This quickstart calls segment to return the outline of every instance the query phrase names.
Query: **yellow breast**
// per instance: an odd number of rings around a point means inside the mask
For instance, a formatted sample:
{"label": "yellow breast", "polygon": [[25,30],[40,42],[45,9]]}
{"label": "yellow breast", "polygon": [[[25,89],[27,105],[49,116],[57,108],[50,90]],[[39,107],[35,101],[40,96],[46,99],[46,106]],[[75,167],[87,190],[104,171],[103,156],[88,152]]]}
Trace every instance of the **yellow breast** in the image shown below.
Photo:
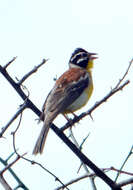
{"label": "yellow breast", "polygon": [[84,106],[86,105],[92,94],[93,90],[93,86],[92,79],[89,85],[77,99],[69,106],[67,108],[65,112],[65,113],[69,113],[74,112],[78,110]]}

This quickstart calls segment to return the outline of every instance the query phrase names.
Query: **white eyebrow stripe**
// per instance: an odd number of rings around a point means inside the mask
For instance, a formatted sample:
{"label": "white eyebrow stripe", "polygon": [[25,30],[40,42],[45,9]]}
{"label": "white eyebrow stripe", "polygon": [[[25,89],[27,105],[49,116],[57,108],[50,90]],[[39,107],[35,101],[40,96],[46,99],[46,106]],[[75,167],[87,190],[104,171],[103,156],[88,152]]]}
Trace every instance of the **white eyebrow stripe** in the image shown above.
{"label": "white eyebrow stripe", "polygon": [[73,61],[77,56],[81,54],[81,55],[86,52],[81,51],[83,52],[80,52],[71,57],[71,61]]}
{"label": "white eyebrow stripe", "polygon": [[77,60],[77,64],[78,64],[83,61],[88,59],[86,58],[88,57],[84,57],[82,58],[81,58]]}

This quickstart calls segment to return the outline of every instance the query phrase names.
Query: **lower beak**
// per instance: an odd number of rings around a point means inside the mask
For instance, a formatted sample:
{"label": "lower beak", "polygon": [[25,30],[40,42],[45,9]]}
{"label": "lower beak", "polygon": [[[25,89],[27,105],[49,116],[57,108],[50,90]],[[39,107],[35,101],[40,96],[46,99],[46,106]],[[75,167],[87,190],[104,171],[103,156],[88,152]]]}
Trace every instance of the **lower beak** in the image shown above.
{"label": "lower beak", "polygon": [[92,60],[98,59],[98,57],[91,57]]}
{"label": "lower beak", "polygon": [[97,59],[99,57],[95,56],[98,54],[96,53],[90,53],[90,56],[91,60]]}

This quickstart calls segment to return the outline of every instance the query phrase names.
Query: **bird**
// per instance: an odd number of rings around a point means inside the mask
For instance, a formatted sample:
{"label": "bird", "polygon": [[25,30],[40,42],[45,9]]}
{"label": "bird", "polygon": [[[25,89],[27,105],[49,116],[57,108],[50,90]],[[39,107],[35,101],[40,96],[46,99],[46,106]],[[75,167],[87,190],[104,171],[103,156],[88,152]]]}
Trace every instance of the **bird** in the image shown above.
{"label": "bird", "polygon": [[73,113],[81,108],[86,105],[92,94],[93,90],[92,72],[93,64],[93,60],[98,58],[96,53],[91,53],[82,48],[76,48],[72,54],[68,63],[69,67],[69,69],[60,76],[55,82],[55,84],[52,89],[49,93],[43,105],[42,109],[42,113],[39,120],[43,120],[43,126],[40,133],[33,150],[33,155],[42,154],[46,140],[47,135],[50,128],[50,126],[54,120],[59,114],[63,114],[65,116],[66,114]]}

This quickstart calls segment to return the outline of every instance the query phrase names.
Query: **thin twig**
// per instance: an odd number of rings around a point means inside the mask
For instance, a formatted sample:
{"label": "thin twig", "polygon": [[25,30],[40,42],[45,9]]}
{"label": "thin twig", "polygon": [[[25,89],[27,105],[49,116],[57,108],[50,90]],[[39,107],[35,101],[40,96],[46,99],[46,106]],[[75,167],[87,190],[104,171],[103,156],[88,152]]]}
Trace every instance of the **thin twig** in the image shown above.
{"label": "thin twig", "polygon": [[121,187],[128,185],[133,183],[133,178],[129,178],[131,179],[127,179],[123,181],[118,183],[118,186]]}
{"label": "thin twig", "polygon": [[[73,184],[83,179],[90,177],[90,175],[89,174],[85,174],[85,175],[78,177],[74,179],[73,179],[65,184],[65,186],[67,186],[68,188],[68,186]],[[65,187],[62,186],[60,186],[55,189],[56,190],[61,190]]]}
{"label": "thin twig", "polygon": [[[26,108],[30,108],[33,112],[35,112],[40,118],[41,112],[29,98],[27,98],[27,96],[23,91],[20,86],[20,85],[17,84],[11,77],[8,73],[5,68],[0,65],[0,71],[2,74],[11,85],[16,91],[23,100],[26,101]],[[2,136],[6,130],[10,124],[11,121],[11,123],[14,121],[12,118],[7,125],[8,125],[8,126],[3,128],[2,132],[0,133],[0,137],[2,137]],[[16,116],[14,116],[14,119],[15,119]]]}
{"label": "thin twig", "polygon": [[[17,155],[16,159],[5,167],[4,169],[0,171],[0,175],[3,175],[4,172],[10,168],[12,167],[10,166],[12,166],[22,157],[19,155]],[[24,156],[26,154],[21,155]]]}
{"label": "thin twig", "polygon": [[[82,150],[83,145],[89,136],[91,134],[89,133],[83,140],[79,147],[80,150]],[[80,165],[78,170],[77,172],[78,174],[83,164],[81,161],[81,165]],[[88,169],[88,168],[87,167],[87,169]]]}
{"label": "thin twig", "polygon": [[124,80],[128,73],[133,62],[133,57],[129,63],[129,65],[126,71],[123,76],[119,81],[115,87],[113,88],[117,89],[120,85],[123,80]]}
{"label": "thin twig", "polygon": [[90,131],[88,134],[83,140],[80,146],[81,151],[83,146],[83,145],[88,138],[90,134]]}
{"label": "thin twig", "polygon": [[129,158],[133,153],[133,144],[127,156],[119,170],[115,179],[115,183],[116,182],[121,173],[121,172]]}
{"label": "thin twig", "polygon": [[[24,189],[25,190],[29,190],[20,179],[16,174],[11,168],[8,168],[8,170],[10,173],[14,178],[19,185],[15,188],[14,189],[14,190],[17,189],[18,186]],[[5,166],[6,166],[9,164],[7,163],[9,159],[10,158],[14,155],[15,152],[14,152],[5,160],[3,160],[0,156],[0,162]]]}
{"label": "thin twig", "polygon": [[111,97],[116,93],[121,90],[131,82],[128,80],[127,81],[123,83],[123,84],[116,89],[112,89],[106,96],[99,101],[94,104],[88,111],[82,113],[78,116],[74,117],[74,119],[71,119],[71,122],[67,122],[64,126],[59,129],[62,131],[63,131],[70,127],[71,127],[76,123],[78,122],[85,117],[92,114],[93,111],[97,109],[96,108],[103,104],[104,103]]}
{"label": "thin twig", "polygon": [[[82,143],[80,144],[82,145],[79,145],[73,133],[72,128],[69,128],[70,134],[70,138],[71,136],[72,140],[79,150],[81,150],[83,145],[87,138],[87,136]],[[88,175],[90,174],[90,172],[85,164],[81,161],[81,164]],[[89,178],[91,183],[92,187],[93,190],[96,190],[96,187],[93,180],[91,179],[93,178]]]}
{"label": "thin twig", "polygon": [[22,119],[22,111],[20,117],[19,122],[14,132],[12,132],[13,138],[13,145],[14,151],[18,157],[19,157],[26,161],[32,163],[30,164],[35,164],[42,168],[44,170],[56,179],[54,180],[60,182],[60,184],[68,190],[69,190],[61,180],[55,175],[47,169],[41,164],[35,161],[25,158],[24,155],[22,156],[18,153],[16,148],[15,141],[15,136],[20,126]]}
{"label": "thin twig", "polygon": [[[3,160],[4,161],[4,165],[7,165],[8,161],[14,156],[15,152],[12,153],[7,158],[6,160]],[[0,158],[1,159],[1,158]],[[1,161],[1,160],[0,161]]]}
{"label": "thin twig", "polygon": [[118,172],[121,174],[125,174],[128,175],[133,176],[133,173],[121,170],[122,169],[117,169],[113,167],[111,167],[110,170]]}
{"label": "thin twig", "polygon": [[3,68],[5,69],[12,63],[16,60],[17,56],[15,57],[13,57],[12,60],[9,61]]}
{"label": "thin twig", "polygon": [[13,190],[4,178],[3,176],[0,176],[0,182],[4,188],[6,190]]}
{"label": "thin twig", "polygon": [[[79,177],[73,179],[65,184],[67,186],[71,185],[77,182],[79,182],[79,181],[89,177],[89,178],[93,179],[97,176],[96,175],[95,173],[89,173],[85,174]],[[55,189],[56,190],[60,190],[64,187],[62,186],[60,186]],[[100,169],[104,172],[107,172],[111,170],[105,169]],[[96,188],[97,187],[93,188],[96,189]],[[95,184],[95,183],[94,182],[94,184]]]}
{"label": "thin twig", "polygon": [[18,84],[20,85],[30,76],[34,73],[43,65],[49,60],[47,59],[43,59],[41,63],[33,68],[32,70],[23,76],[21,80],[19,80]]}
{"label": "thin twig", "polygon": [[[12,189],[4,178],[3,176],[4,172],[10,169],[21,157],[22,156],[17,155],[16,159],[6,166],[5,167],[4,169],[0,171],[0,180],[1,184],[5,187],[6,190],[12,190]],[[21,155],[23,156],[26,154]]]}
{"label": "thin twig", "polygon": [[[95,179],[93,178],[97,177],[95,173],[88,173],[90,174],[86,174],[79,177],[73,179],[65,184],[67,186],[71,185],[81,180],[89,177],[90,178]],[[124,174],[128,175],[133,176],[133,173],[130,173],[125,171],[121,171],[113,167],[109,167],[111,168],[101,168],[101,169],[103,172],[116,171],[118,172],[119,171],[123,174]],[[133,178],[130,178],[130,179],[123,181],[117,184],[119,187],[120,187],[133,183]],[[55,190],[59,190],[63,188],[63,186],[60,186],[55,189]]]}
{"label": "thin twig", "polygon": [[4,127],[3,126],[0,133],[0,137],[3,137],[3,135],[8,128],[17,117],[26,109],[27,105],[24,103],[25,104],[21,105],[19,109],[11,119]]}

